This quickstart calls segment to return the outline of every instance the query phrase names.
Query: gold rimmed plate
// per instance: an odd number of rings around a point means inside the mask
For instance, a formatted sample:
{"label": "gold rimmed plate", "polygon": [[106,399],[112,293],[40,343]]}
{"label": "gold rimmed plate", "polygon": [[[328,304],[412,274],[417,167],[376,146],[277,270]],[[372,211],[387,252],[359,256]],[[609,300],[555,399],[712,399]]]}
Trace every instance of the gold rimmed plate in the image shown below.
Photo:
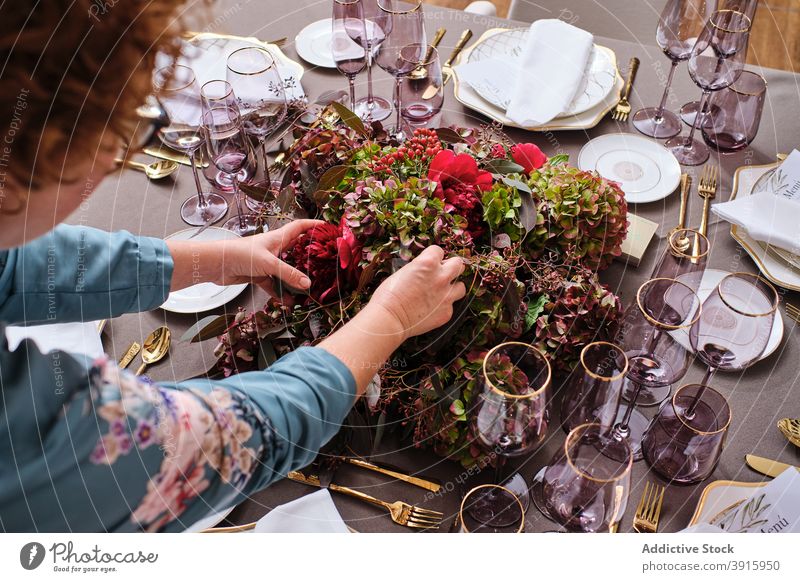
{"label": "gold rimmed plate", "polygon": [[[520,127],[506,117],[504,110],[486,100],[473,88],[469,84],[459,81],[457,70],[454,75],[454,93],[457,100],[465,106],[509,127],[516,127],[531,131],[579,130],[592,128],[598,124],[603,118],[617,103],[619,94],[624,82],[618,71],[616,55],[610,48],[596,45],[595,50],[604,53],[603,57],[612,65],[616,74],[614,82],[612,87],[601,101],[594,106],[578,114],[554,119],[545,126],[531,127]],[[494,38],[499,35],[506,37],[515,34],[519,35],[528,29],[507,29],[495,28],[487,30],[473,45],[464,49],[456,64],[469,62],[474,51],[482,51],[488,43],[496,43],[498,39]]]}
{"label": "gold rimmed plate", "polygon": [[752,495],[756,489],[765,486],[768,482],[753,483],[719,480],[711,483],[703,490],[695,511],[688,525],[691,526],[701,523],[715,524],[721,521],[724,517]]}
{"label": "gold rimmed plate", "polygon": [[[757,265],[766,279],[775,284],[791,290],[800,291],[800,260],[793,256],[791,261],[784,255],[789,254],[781,249],[777,249],[765,243],[753,239],[746,230],[735,225],[731,225],[731,235],[744,249]],[[734,175],[733,184],[730,200],[740,197],[751,195],[765,184],[768,179],[768,174],[772,174],[781,162],[776,162],[771,164],[743,166],[737,169]]]}

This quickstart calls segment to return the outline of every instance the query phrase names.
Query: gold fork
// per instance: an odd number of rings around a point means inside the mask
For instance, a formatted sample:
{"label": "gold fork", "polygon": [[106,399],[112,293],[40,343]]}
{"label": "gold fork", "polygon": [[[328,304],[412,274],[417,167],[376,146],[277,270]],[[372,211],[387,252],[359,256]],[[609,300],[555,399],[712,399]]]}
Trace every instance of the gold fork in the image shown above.
{"label": "gold fork", "polygon": [[785,306],[786,314],[794,321],[800,325],[800,308],[786,302]]}
{"label": "gold fork", "polygon": [[620,98],[612,113],[612,119],[619,122],[626,122],[631,111],[631,106],[629,100],[630,95],[640,62],[638,58],[633,57],[630,61],[627,81],[620,94]]}
{"label": "gold fork", "polygon": [[657,531],[665,490],[665,486],[660,486],[646,482],[645,489],[637,509],[634,517],[633,528],[638,533],[656,533]]}
{"label": "gold fork", "polygon": [[698,193],[704,200],[703,213],[699,232],[706,237],[707,235],[709,214],[711,202],[715,197],[718,184],[719,172],[719,166],[712,164],[707,164],[703,169],[699,182],[698,189]]}
{"label": "gold fork", "polygon": [[[327,486],[329,490],[353,497],[362,501],[389,510],[391,519],[397,524],[412,528],[425,529],[438,529],[443,519],[443,513],[422,508],[400,501],[390,503],[376,498],[357,490],[331,483]],[[307,476],[301,473],[293,471],[288,474],[289,479],[310,485],[321,487],[319,477],[312,475]]]}

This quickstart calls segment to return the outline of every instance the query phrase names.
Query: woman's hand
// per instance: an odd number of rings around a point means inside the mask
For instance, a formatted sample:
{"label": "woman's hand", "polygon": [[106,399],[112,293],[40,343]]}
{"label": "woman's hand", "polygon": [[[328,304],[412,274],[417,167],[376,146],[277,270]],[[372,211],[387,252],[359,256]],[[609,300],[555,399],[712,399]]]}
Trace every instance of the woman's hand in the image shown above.
{"label": "woman's hand", "polygon": [[263,234],[226,241],[167,241],[174,264],[171,290],[175,291],[202,282],[211,282],[221,285],[229,285],[243,283],[256,283],[272,295],[277,296],[275,282],[276,278],[294,289],[303,290],[310,288],[310,281],[306,275],[282,261],[279,257],[282,252],[292,247],[299,236],[321,222],[307,219],[294,221],[282,227]]}
{"label": "woman's hand", "polygon": [[399,270],[380,285],[371,298],[369,305],[383,309],[402,331],[403,339],[420,335],[444,325],[452,318],[454,302],[464,297],[466,292],[465,284],[456,281],[466,268],[462,258],[455,257],[444,260],[444,252],[439,246],[431,246],[424,250],[419,256]]}

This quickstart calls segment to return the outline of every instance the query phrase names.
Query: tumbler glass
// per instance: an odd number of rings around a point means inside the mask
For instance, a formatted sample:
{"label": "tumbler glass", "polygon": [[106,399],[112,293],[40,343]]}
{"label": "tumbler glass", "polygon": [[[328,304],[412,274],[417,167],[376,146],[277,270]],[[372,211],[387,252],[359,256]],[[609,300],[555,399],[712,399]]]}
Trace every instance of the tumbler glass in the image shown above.
{"label": "tumbler glass", "polygon": [[760,75],[751,71],[743,71],[737,80],[727,88],[712,95],[710,99],[711,110],[715,112],[705,118],[702,130],[703,136],[706,142],[721,151],[736,151],[747,147],[756,137],[759,127],[767,90],[767,81]]}

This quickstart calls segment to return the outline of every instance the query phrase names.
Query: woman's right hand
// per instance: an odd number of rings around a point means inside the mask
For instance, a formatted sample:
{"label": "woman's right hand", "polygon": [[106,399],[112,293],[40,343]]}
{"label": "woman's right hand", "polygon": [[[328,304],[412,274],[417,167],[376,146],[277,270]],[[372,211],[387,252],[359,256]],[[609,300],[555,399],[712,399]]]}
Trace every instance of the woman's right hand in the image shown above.
{"label": "woman's right hand", "polygon": [[396,272],[380,285],[371,298],[369,306],[380,309],[387,313],[397,325],[396,330],[401,334],[402,340],[426,333],[443,325],[451,319],[453,314],[453,303],[465,296],[466,290],[465,285],[457,280],[466,268],[463,260],[457,256],[444,261],[444,252],[439,246],[432,246],[427,248],[416,258]]}

